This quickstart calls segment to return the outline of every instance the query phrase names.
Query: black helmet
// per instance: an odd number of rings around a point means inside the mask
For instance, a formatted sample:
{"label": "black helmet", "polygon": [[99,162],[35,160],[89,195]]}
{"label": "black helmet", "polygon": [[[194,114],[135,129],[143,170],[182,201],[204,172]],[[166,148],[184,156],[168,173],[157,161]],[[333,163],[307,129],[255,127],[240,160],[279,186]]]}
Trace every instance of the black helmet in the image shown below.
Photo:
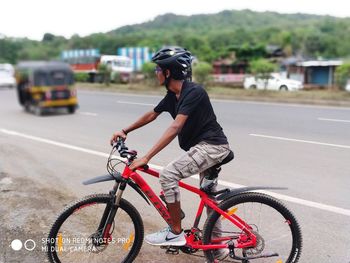
{"label": "black helmet", "polygon": [[152,61],[158,65],[158,66],[164,70],[166,69],[170,70],[171,74],[171,78],[178,80],[189,79],[191,78],[191,72],[192,74],[191,66],[192,58],[191,53],[187,50],[181,47],[165,47],[154,53],[156,54],[152,57]]}

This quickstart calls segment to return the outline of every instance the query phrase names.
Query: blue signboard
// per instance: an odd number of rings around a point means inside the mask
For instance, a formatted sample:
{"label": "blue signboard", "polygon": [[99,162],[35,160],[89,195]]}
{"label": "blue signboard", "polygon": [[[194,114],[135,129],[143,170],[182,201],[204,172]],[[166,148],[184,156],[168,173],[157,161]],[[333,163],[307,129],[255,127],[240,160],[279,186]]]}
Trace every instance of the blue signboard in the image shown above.
{"label": "blue signboard", "polygon": [[140,71],[142,67],[143,64],[150,61],[152,56],[152,54],[149,48],[147,47],[121,47],[123,48],[118,48],[117,53],[117,55],[129,57],[132,61],[133,70],[136,71]]}

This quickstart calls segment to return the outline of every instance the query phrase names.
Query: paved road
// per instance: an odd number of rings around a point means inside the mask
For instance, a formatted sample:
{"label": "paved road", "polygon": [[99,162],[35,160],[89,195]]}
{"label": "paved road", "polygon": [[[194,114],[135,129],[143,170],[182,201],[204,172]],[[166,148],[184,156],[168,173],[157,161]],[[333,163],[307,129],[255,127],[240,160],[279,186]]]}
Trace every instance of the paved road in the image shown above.
{"label": "paved road", "polygon": [[[341,108],[213,100],[213,105],[219,121],[222,125],[236,156],[234,161],[224,166],[221,176],[222,185],[238,184],[251,186],[256,185],[287,186],[288,190],[279,193],[284,201],[294,212],[301,224],[304,237],[304,250],[300,262],[350,262],[350,196],[349,192],[350,180],[350,108]],[[79,184],[84,179],[105,173],[105,158],[96,154],[109,152],[108,141],[113,131],[126,126],[144,112],[151,109],[161,98],[156,96],[128,95],[83,91],[79,91],[80,108],[76,115],[55,114],[39,117],[26,113],[18,106],[14,92],[10,90],[0,90],[0,137],[1,141],[0,168],[5,171],[30,176],[48,185],[53,184],[68,189],[73,195],[80,196],[93,192],[107,191],[110,186],[106,184],[84,187]],[[140,156],[147,151],[171,122],[170,116],[163,114],[153,123],[129,135],[128,140],[129,147],[139,150]],[[156,230],[162,223],[157,217],[155,209],[144,209],[143,200],[129,192],[127,195],[135,200],[136,206],[140,209],[148,228],[146,232]],[[152,160],[153,164],[163,166],[181,153],[175,141]],[[187,215],[186,224],[190,225],[190,218],[196,208],[193,202],[182,202]],[[71,145],[97,152],[92,153],[83,152],[82,149],[68,149]],[[192,200],[193,196],[182,192],[182,200]],[[149,179],[156,189],[160,189],[157,180]],[[197,184],[197,180],[190,178],[187,182]]]}

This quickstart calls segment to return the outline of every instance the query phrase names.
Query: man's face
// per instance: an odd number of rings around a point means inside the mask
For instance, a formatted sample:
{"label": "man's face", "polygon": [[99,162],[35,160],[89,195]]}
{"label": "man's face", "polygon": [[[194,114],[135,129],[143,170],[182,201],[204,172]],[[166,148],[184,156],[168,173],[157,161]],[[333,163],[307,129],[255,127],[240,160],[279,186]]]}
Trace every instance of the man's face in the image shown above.
{"label": "man's face", "polygon": [[[158,66],[156,66],[155,69],[155,73],[160,85],[163,85],[165,80],[165,75],[164,77],[163,70]],[[166,70],[165,73],[167,77],[170,75],[170,71],[168,70]]]}

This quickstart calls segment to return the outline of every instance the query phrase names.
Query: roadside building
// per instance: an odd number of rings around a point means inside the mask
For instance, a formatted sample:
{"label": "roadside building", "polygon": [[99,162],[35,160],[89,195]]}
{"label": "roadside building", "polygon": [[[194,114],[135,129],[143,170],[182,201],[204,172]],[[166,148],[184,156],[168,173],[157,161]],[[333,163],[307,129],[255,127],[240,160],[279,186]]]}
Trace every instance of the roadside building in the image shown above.
{"label": "roadside building", "polygon": [[280,60],[286,56],[284,51],[282,47],[277,45],[267,45],[265,49],[266,53],[266,58],[270,59],[271,60],[279,61]]}
{"label": "roadside building", "polygon": [[242,86],[245,77],[248,72],[249,66],[249,61],[250,61],[259,57],[263,57],[273,62],[280,62],[285,56],[283,49],[279,46],[275,45],[259,46],[241,46],[233,48],[229,56],[225,58],[221,58],[217,60],[212,63],[213,69],[213,76],[214,82],[224,83],[228,83],[237,86]]}
{"label": "roadside building", "polygon": [[287,77],[294,79],[299,80],[303,82],[305,88],[324,88],[326,87],[331,88],[335,83],[335,71],[338,66],[342,65],[343,62],[340,60],[311,60],[299,61],[296,59],[290,59],[283,62],[287,72]]}
{"label": "roadside building", "polygon": [[132,66],[134,71],[141,71],[142,67],[143,64],[150,61],[153,53],[151,51],[148,47],[122,47],[117,49],[117,54],[121,56],[126,56],[130,58],[131,60]]}
{"label": "roadside building", "polygon": [[104,64],[108,66],[111,71],[110,79],[117,82],[121,82],[125,83],[129,82],[132,76],[132,71],[131,62],[129,58],[125,56],[107,55],[101,55],[99,49],[81,49],[77,50],[63,50],[61,53],[61,60],[69,64],[74,72],[75,73],[82,73],[87,74],[89,82],[101,82],[104,78],[99,71],[99,65]]}
{"label": "roadside building", "polygon": [[244,77],[247,72],[248,67],[248,63],[245,61],[237,61],[233,58],[224,58],[226,59],[221,59],[214,61],[212,65],[213,67],[213,78],[214,82],[227,83],[240,85],[243,83]]}

